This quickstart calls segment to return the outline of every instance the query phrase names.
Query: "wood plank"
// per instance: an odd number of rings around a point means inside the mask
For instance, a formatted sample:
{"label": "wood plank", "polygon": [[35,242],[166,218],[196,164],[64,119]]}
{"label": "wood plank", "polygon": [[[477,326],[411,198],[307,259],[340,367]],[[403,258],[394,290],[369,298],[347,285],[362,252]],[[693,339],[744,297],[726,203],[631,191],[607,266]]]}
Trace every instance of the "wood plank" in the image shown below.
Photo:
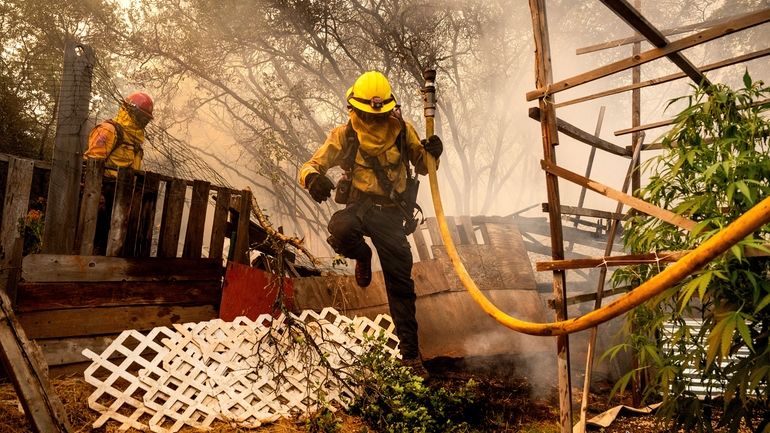
{"label": "wood plank", "polygon": [[231,190],[220,188],[217,192],[215,210],[212,225],[209,249],[209,258],[222,258],[223,254],[224,240],[226,236],[226,232],[228,221],[229,210],[231,195]]}
{"label": "wood plank", "polygon": [[153,232],[155,225],[157,202],[159,195],[160,181],[160,177],[157,173],[146,172],[144,177],[141,207],[141,211],[137,233],[137,242],[135,246],[134,253],[134,257],[150,257],[152,248],[153,238]]}
{"label": "wood plank", "polygon": [[[614,132],[615,136],[624,135],[630,133],[634,133],[669,125],[677,123],[676,118],[671,118],[647,124],[635,126],[630,128],[619,130]],[[768,104],[770,103],[770,99],[764,99],[766,100],[756,101],[751,104],[747,106],[743,105],[739,106],[738,109],[744,109]]]}
{"label": "wood plank", "polygon": [[134,184],[134,180],[133,169],[126,167],[120,167],[118,171],[115,194],[111,217],[106,256],[116,257],[122,254],[126,238],[130,210]]}
{"label": "wood plank", "polygon": [[[536,54],[535,64],[536,86],[546,89],[553,87],[553,77],[550,44],[545,0],[529,0]],[[556,337],[557,373],[560,414],[559,421],[561,433],[572,433],[572,411],[569,337],[565,335]],[[548,202],[552,208],[549,214],[549,221],[552,259],[564,259],[564,244],[563,229],[559,210],[561,201],[557,176],[550,173],[545,173]],[[550,164],[556,164],[556,147],[559,143],[557,118],[553,104],[541,97],[538,102],[541,114],[541,131],[543,158]],[[566,297],[567,288],[565,274],[560,271],[553,271],[552,290],[554,298],[561,301]],[[565,307],[555,311],[555,317],[558,322],[567,319],[567,311]]]}
{"label": "wood plank", "polygon": [[635,264],[646,264],[664,262],[675,262],[688,253],[680,251],[676,252],[662,251],[664,252],[600,257],[595,257],[580,259],[572,259],[548,261],[540,261],[536,262],[536,271],[549,271],[557,269],[565,270],[570,269],[577,269],[596,268],[602,266],[608,267],[634,265]]}
{"label": "wood plank", "polygon": [[529,101],[566,90],[630,68],[634,66],[643,64],[670,54],[743,30],[762,24],[770,20],[770,9],[765,9],[736,19],[670,43],[664,48],[657,48],[646,51],[636,56],[611,63],[546,86],[542,86],[526,94],[526,99]]}
{"label": "wood plank", "polygon": [[[645,41],[645,37],[637,33],[636,35],[618,39],[585,47],[576,49],[576,55],[580,55],[602,50]],[[710,27],[724,23],[729,22],[746,15],[733,16],[712,20],[708,20],[698,23],[661,30],[661,34],[668,36],[679,34]]]}
{"label": "wood plank", "polygon": [[629,206],[643,213],[660,219],[678,227],[691,231],[696,227],[696,222],[667,210],[656,206],[637,198],[623,193],[600,183],[591,180],[553,164],[541,160],[541,165],[543,169],[564,179],[579,185],[583,185],[590,189],[607,197],[616,200]]}
{"label": "wood plank", "polygon": [[[596,300],[599,294],[592,292],[573,296],[567,298],[566,302],[568,306]],[[608,297],[624,293],[631,291],[634,287],[628,286],[620,287],[603,291],[603,297]],[[559,308],[551,298],[547,302],[548,307],[552,309]]]}
{"label": "wood plank", "polygon": [[445,216],[447,227],[453,241],[455,245],[461,245],[460,237],[457,225],[453,216]]}
{"label": "wood plank", "polygon": [[430,252],[424,236],[422,226],[418,226],[415,232],[412,234],[418,254],[419,260],[421,261],[430,260],[431,258]]}
{"label": "wood plank", "polygon": [[179,179],[175,179],[167,182],[158,244],[158,257],[176,257],[177,254],[184,207],[187,186],[184,180]]}
{"label": "wood plank", "polygon": [[[665,48],[670,43],[666,37],[636,9],[624,0],[601,0],[605,5],[630,26],[636,30],[643,36],[653,45],[658,48]],[[667,57],[685,73],[698,85],[710,86],[711,82],[681,53],[677,51],[667,54]]]}
{"label": "wood plank", "polygon": [[459,217],[460,221],[460,229],[464,234],[466,240],[467,238],[467,243],[473,245],[478,243],[476,237],[473,225],[471,219],[469,215]]}
{"label": "wood plank", "polygon": [[98,209],[101,196],[102,183],[104,168],[104,159],[87,159],[86,164],[83,195],[80,209],[77,240],[79,241],[78,248],[80,255],[91,255],[93,252],[94,240],[96,229]]}
{"label": "wood plank", "polygon": [[209,195],[210,183],[202,180],[194,180],[192,190],[192,195],[188,222],[183,251],[183,257],[190,258],[200,258],[202,253],[202,249]]}
{"label": "wood plank", "polygon": [[177,323],[199,322],[217,318],[218,314],[216,306],[194,306],[190,307],[176,306],[137,306],[133,307],[91,308],[57,310],[23,313],[19,314],[19,320],[31,338],[58,338],[79,336],[83,337],[87,336],[118,333],[128,329],[147,330],[160,326],[167,326]]}
{"label": "wood plank", "polygon": [[[50,171],[52,166],[49,162],[41,160],[33,160],[35,167],[39,169],[46,170]],[[5,162],[9,162],[11,158],[16,158],[16,156],[5,153],[0,153],[0,161]]]}
{"label": "wood plank", "polygon": [[[629,157],[630,153],[625,148],[609,142],[587,132],[561,119],[556,118],[556,126],[557,130],[572,138],[596,148],[598,148],[619,156]],[[542,115],[539,107],[530,107],[529,112],[529,117],[536,120],[541,120]]]}
{"label": "wood plank", "polygon": [[489,246],[485,248],[482,257],[484,262],[491,262],[499,270],[502,280],[501,288],[512,289],[521,289],[536,290],[536,281],[522,236],[515,224],[486,224],[490,239]]}
{"label": "wood plank", "polygon": [[[586,178],[590,178],[597,148],[592,146],[586,166],[586,169],[584,175]],[[594,134],[593,135],[598,138],[600,135],[606,107],[601,105]],[[586,188],[582,187],[580,193],[577,206],[579,208],[583,208],[586,192]],[[574,226],[577,227],[581,217],[578,215]],[[562,215],[565,211],[563,205],[561,208]]]}
{"label": "wood plank", "polygon": [[137,173],[134,180],[135,184],[131,198],[126,235],[123,251],[121,256],[126,257],[135,257],[140,236],[139,231],[141,223],[142,211],[142,206],[144,191],[144,185],[145,177],[141,174]]}
{"label": "wood plank", "polygon": [[434,246],[440,246],[444,245],[443,239],[440,233],[438,222],[435,217],[426,218],[426,223],[431,240],[431,244]]}
{"label": "wood plank", "polygon": [[178,305],[210,305],[219,304],[221,297],[221,279],[207,281],[185,280],[157,281],[64,282],[23,282],[19,284],[16,312],[25,312],[73,308],[171,304]]}
{"label": "wood plank", "polygon": [[26,282],[78,282],[101,281],[134,281],[213,280],[220,279],[223,274],[223,268],[220,260],[204,258],[200,259],[168,258],[119,258],[95,256],[48,255],[41,254],[25,256],[22,267],[22,280]]}
{"label": "wood plank", "polygon": [[[627,85],[581,97],[561,102],[555,104],[556,108],[572,105],[577,103],[600,98],[628,91],[635,90],[668,82],[683,78],[687,76],[684,72],[679,72]],[[699,66],[699,70],[705,72],[733,65],[738,63],[747,62],[752,60],[770,55],[770,48],[766,48],[758,51],[753,52],[722,61]]]}
{"label": "wood plank", "polygon": [[75,245],[75,234],[79,216],[78,211],[82,165],[83,161],[82,157],[87,129],[86,123],[89,115],[89,103],[91,95],[91,83],[95,61],[94,50],[88,46],[69,42],[65,47],[64,68],[56,113],[57,120],[49,187],[46,204],[47,208],[56,212],[46,212],[45,229],[43,236],[43,253],[71,254],[80,247]]}
{"label": "wood plank", "polygon": [[[614,219],[623,220],[626,216],[625,214],[612,212],[593,209],[577,207],[562,205],[560,208],[562,215],[572,215],[608,219],[606,220]],[[543,212],[549,212],[549,208],[548,203],[542,203]]]}
{"label": "wood plank", "polygon": [[32,181],[34,164],[32,160],[11,158],[9,162],[8,178],[3,209],[2,228],[0,228],[0,264],[5,263],[11,259],[17,237],[21,238],[19,230],[19,220],[24,218],[27,214]]}
{"label": "wood plank", "polygon": [[0,359],[13,384],[17,395],[24,409],[24,413],[35,431],[42,432],[67,432],[71,430],[65,409],[55,393],[47,377],[43,358],[39,351],[28,339],[13,312],[10,301],[5,294],[5,287],[0,287]]}
{"label": "wood plank", "polygon": [[249,255],[250,238],[249,234],[252,196],[251,191],[245,190],[240,192],[240,201],[238,209],[238,219],[234,252],[232,260],[244,264],[249,264],[250,260]]}
{"label": "wood plank", "polygon": [[41,349],[45,360],[49,367],[83,362],[92,363],[89,359],[82,355],[81,351],[87,348],[97,353],[102,353],[112,342],[119,334],[106,335],[93,337],[74,337],[58,339],[39,339],[35,341]]}

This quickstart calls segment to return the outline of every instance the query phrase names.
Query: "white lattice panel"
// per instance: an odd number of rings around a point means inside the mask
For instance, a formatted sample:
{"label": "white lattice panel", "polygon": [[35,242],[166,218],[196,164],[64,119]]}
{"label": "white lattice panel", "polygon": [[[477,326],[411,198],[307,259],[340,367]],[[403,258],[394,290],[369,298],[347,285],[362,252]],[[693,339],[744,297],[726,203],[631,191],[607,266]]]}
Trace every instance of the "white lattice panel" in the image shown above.
{"label": "white lattice panel", "polygon": [[[88,398],[89,406],[102,414],[93,424],[96,429],[111,419],[119,422],[121,432],[131,428],[162,433],[176,432],[185,425],[205,430],[217,418],[250,429],[281,418],[316,410],[321,403],[315,399],[322,394],[325,403],[346,407],[354,396],[322,362],[321,355],[303,340],[310,337],[331,367],[342,377],[352,373],[351,366],[356,356],[365,350],[366,337],[383,333],[387,339],[386,347],[398,357],[398,340],[394,333],[394,324],[388,315],[380,315],[373,321],[364,317],[349,318],[328,307],[319,313],[305,311],[296,317],[261,315],[254,322],[242,316],[230,323],[219,320],[155,328],[149,332],[125,331],[99,355],[87,349],[82,353],[93,362],[85,371],[85,380],[97,388]],[[305,334],[287,325],[287,320],[302,322]]]}

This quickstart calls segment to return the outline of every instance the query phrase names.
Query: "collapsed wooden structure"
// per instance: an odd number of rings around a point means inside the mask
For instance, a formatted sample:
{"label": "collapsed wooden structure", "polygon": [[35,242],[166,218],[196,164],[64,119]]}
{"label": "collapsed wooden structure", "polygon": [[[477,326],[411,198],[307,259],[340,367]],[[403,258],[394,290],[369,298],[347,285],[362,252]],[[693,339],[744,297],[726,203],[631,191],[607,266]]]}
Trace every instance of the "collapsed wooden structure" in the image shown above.
{"label": "collapsed wooden structure", "polygon": [[[636,198],[632,195],[640,186],[640,151],[660,148],[660,143],[643,143],[643,131],[672,124],[670,119],[643,125],[640,118],[641,88],[687,77],[697,84],[710,84],[704,72],[770,55],[770,50],[764,49],[698,67],[682,54],[684,50],[770,21],[770,8],[743,15],[660,31],[639,12],[641,0],[635,0],[633,7],[627,0],[602,0],[603,4],[626,23],[637,35],[578,49],[578,55],[613,47],[633,45],[630,57],[554,82],[545,0],[529,0],[536,52],[536,89],[525,94],[528,101],[538,100],[538,107],[530,109],[530,116],[541,123],[543,154],[542,167],[545,173],[548,203],[543,208],[549,213],[552,261],[538,264],[538,270],[551,270],[553,274],[553,291],[557,320],[566,320],[568,299],[565,278],[565,270],[592,267],[597,263],[565,260],[563,225],[563,215],[601,216],[612,222],[604,256],[600,258],[603,271],[593,300],[595,309],[601,306],[607,267],[612,265],[611,248],[624,205],[687,230],[691,230],[695,223]],[[562,107],[628,91],[632,92],[631,127],[613,132],[615,136],[631,134],[631,146],[620,146],[598,138],[603,111],[600,115],[596,133],[592,134],[557,117],[556,108]],[[617,190],[590,179],[592,160],[597,149],[629,159],[629,167],[623,187]],[[569,337],[557,337],[561,433],[572,432],[572,411]],[[582,208],[584,191],[577,208],[562,205],[559,192],[560,178],[594,191],[618,202],[615,213]],[[559,143],[559,133],[591,146],[591,152],[585,177],[556,165],[556,147]],[[556,101],[555,94],[628,69],[632,72],[632,84],[560,102]],[[641,82],[640,65],[665,57],[682,71]],[[595,347],[590,343],[586,359],[586,373],[578,432],[585,431],[587,399]],[[675,41],[669,41],[666,36],[696,31]],[[652,43],[653,49],[641,52],[641,41]],[[624,265],[630,260],[645,261],[650,257],[624,257]],[[597,330],[593,328],[591,340],[595,340]]]}

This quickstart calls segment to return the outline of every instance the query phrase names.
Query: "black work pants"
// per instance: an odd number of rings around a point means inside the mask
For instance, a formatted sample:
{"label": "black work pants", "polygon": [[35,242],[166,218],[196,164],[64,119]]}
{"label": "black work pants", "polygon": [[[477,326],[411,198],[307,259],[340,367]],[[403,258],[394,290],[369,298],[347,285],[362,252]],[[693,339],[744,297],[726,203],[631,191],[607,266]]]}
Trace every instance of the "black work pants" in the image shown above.
{"label": "black work pants", "polygon": [[415,302],[416,298],[412,276],[412,256],[411,249],[403,229],[403,217],[395,207],[382,207],[375,205],[364,212],[359,212],[361,203],[351,203],[346,208],[335,213],[330,220],[328,227],[330,234],[329,242],[336,252],[354,260],[367,259],[370,255],[369,249],[364,240],[364,236],[369,236],[379,256],[384,278],[391,316],[395,325],[396,333],[400,340],[400,349],[403,359],[419,358],[419,353]]}

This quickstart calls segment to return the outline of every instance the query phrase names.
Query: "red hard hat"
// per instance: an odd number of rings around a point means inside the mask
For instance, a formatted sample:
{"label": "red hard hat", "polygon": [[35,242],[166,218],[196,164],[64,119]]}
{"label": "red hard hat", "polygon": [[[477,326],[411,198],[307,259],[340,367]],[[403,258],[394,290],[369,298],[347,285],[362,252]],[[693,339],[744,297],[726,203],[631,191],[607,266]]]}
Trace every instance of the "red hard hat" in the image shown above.
{"label": "red hard hat", "polygon": [[130,106],[137,108],[151,119],[154,118],[152,114],[154,105],[152,98],[146,93],[142,92],[134,92],[127,96],[124,101]]}

